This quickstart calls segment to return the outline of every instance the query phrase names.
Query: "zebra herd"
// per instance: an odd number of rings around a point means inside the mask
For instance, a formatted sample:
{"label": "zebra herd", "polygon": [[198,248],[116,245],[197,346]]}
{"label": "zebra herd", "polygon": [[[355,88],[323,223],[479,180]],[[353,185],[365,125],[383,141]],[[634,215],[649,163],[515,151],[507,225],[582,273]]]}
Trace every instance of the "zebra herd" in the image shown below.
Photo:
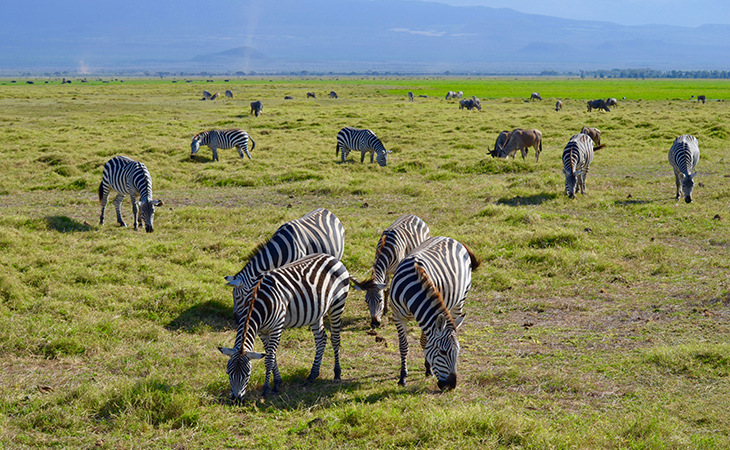
{"label": "zebra herd", "polygon": [[[237,327],[234,348],[219,348],[220,352],[229,357],[227,368],[231,389],[231,398],[240,401],[244,400],[251,371],[251,360],[264,358],[266,371],[263,396],[278,392],[282,379],[275,359],[282,331],[287,328],[309,326],[314,336],[316,349],[313,365],[307,380],[312,381],[318,377],[326,343],[324,317],[328,317],[334,357],[334,380],[341,380],[339,355],[342,315],[351,282],[357,289],[365,290],[373,327],[380,326],[385,302],[382,292],[387,287],[388,277],[392,273],[390,303],[398,332],[401,361],[399,384],[405,386],[407,373],[406,360],[408,351],[407,326],[408,319],[415,319],[421,329],[421,344],[424,350],[426,374],[435,376],[440,389],[454,389],[457,381],[456,371],[459,346],[456,332],[464,320],[464,302],[471,285],[471,272],[479,266],[479,261],[472,251],[454,239],[442,236],[430,237],[428,226],[415,215],[403,215],[384,231],[377,245],[372,279],[362,282],[351,277],[341,261],[344,249],[344,228],[338,218],[328,210],[321,208],[280,226],[268,241],[255,248],[248,262],[238,274],[225,277],[228,285],[233,287],[233,312]],[[257,334],[262,341],[265,353],[253,352]],[[274,379],[273,389],[269,383],[272,372]]]}

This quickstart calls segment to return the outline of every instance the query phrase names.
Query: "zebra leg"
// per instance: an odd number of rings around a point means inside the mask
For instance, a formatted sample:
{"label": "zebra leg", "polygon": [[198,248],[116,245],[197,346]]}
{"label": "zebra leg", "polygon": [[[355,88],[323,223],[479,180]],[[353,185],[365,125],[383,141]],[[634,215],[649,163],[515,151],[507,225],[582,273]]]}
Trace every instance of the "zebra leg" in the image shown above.
{"label": "zebra leg", "polygon": [[331,334],[330,339],[333,347],[334,359],[334,381],[341,381],[341,371],[339,353],[341,341],[340,332],[342,324],[340,315],[337,315],[337,317],[329,316]]}
{"label": "zebra leg", "polygon": [[124,196],[124,194],[118,194],[115,198],[114,203],[117,217],[117,221],[118,223],[121,227],[125,227],[127,226],[125,222],[123,220],[121,214],[121,204],[123,200]]}
{"label": "zebra leg", "polygon": [[374,157],[375,153],[374,150],[371,150],[370,153],[370,163],[372,164],[374,161]]}
{"label": "zebra leg", "polygon": [[407,339],[407,324],[406,320],[398,317],[394,318],[399,338],[399,347],[401,359],[401,365],[400,376],[398,384],[401,386],[406,386],[406,378],[408,374],[407,367],[408,342]]}
{"label": "zebra leg", "polygon": [[[364,157],[365,157],[366,150],[361,150],[361,163],[365,162],[364,161]],[[371,162],[372,164],[372,161]]]}
{"label": "zebra leg", "polygon": [[581,175],[580,182],[581,180],[581,194],[584,195],[585,195],[586,192],[585,183],[587,177],[588,171],[588,167],[586,167],[583,171]]}
{"label": "zebra leg", "polygon": [[[272,340],[269,334],[262,334],[260,337],[266,351],[266,357],[265,362],[266,368],[266,372],[263,396],[267,397],[269,393],[278,393],[282,382],[282,379],[278,367],[278,363],[276,357],[276,353],[278,346],[278,338],[276,341]],[[274,383],[273,389],[269,390],[270,384],[270,375],[273,371]]]}
{"label": "zebra leg", "polygon": [[104,184],[103,180],[99,188],[99,194],[101,207],[100,218],[100,225],[103,225],[104,222],[105,208],[107,204],[109,191],[109,186]]}
{"label": "zebra leg", "polygon": [[676,190],[676,195],[675,200],[677,200],[680,198],[681,190],[681,180],[682,174],[678,171],[675,168],[674,172],[675,176]]}
{"label": "zebra leg", "polygon": [[213,145],[211,148],[213,156],[213,161],[218,161],[217,146]]}
{"label": "zebra leg", "polygon": [[138,231],[140,225],[142,225],[141,212],[137,204],[136,197],[130,194],[131,204],[132,202],[133,221],[134,231]]}
{"label": "zebra leg", "polygon": [[[247,146],[244,146],[243,149],[244,150],[246,155],[249,158],[247,159],[251,159],[251,156]],[[244,156],[241,150],[241,147],[237,147],[241,160]]]}
{"label": "zebra leg", "polygon": [[[427,342],[427,338],[426,334],[422,330],[420,338],[420,344],[423,350],[425,351],[426,346]],[[425,376],[427,377],[432,375],[431,367],[428,361],[429,360],[425,360]]]}
{"label": "zebra leg", "polygon": [[316,350],[315,357],[311,371],[306,381],[311,382],[315,380],[319,375],[321,363],[325,348],[327,338],[322,319],[320,319],[318,323],[314,324],[310,327],[315,339]]}

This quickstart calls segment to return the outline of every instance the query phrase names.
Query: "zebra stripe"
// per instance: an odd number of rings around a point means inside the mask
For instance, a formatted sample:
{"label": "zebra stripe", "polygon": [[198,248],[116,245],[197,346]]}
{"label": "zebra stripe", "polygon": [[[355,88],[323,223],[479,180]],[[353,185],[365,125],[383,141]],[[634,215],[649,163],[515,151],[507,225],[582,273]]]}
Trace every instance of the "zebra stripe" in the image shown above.
{"label": "zebra stripe", "polygon": [[480,264],[475,255],[464,245],[453,239],[445,237],[432,237],[425,241],[400,263],[393,277],[391,289],[391,304],[398,333],[401,360],[400,385],[405,386],[407,374],[406,362],[408,353],[407,326],[408,319],[415,318],[422,331],[421,344],[424,348],[427,376],[433,371],[440,389],[453,389],[456,385],[456,371],[459,345],[456,333],[464,318],[463,308],[466,296],[471,286],[471,274]]}
{"label": "zebra stripe", "polygon": [[[102,179],[98,189],[98,195],[101,206],[100,225],[104,224],[104,215],[110,189],[117,192],[114,202],[119,226],[127,227],[121,216],[120,207],[125,195],[129,195],[132,203],[134,230],[138,230],[138,226],[144,224],[146,232],[153,232],[153,225],[155,206],[163,205],[162,200],[152,200],[152,181],[148,170],[144,164],[124,156],[115,156],[106,163],[103,168]],[[140,199],[138,204],[136,197]]]}
{"label": "zebra stripe", "polygon": [[361,163],[364,161],[365,153],[370,151],[370,162],[373,163],[374,154],[377,154],[377,162],[382,167],[387,166],[387,158],[391,151],[387,151],[378,137],[371,130],[365,129],[358,129],[350,127],[345,127],[337,134],[337,140],[336,155],[341,151],[343,164],[351,151],[361,151]]}
{"label": "zebra stripe", "polygon": [[308,213],[300,218],[281,225],[268,241],[257,246],[253,251],[246,265],[235,275],[225,277],[228,285],[233,287],[233,312],[237,322],[242,315],[243,299],[249,292],[264,273],[312,254],[321,253],[332,255],[339,260],[343,256],[344,246],[344,227],[338,218],[327,209],[319,208]]}
{"label": "zebra stripe", "polygon": [[208,146],[212,151],[214,161],[218,161],[217,149],[227,149],[236,148],[241,158],[245,157],[243,151],[251,160],[251,156],[248,147],[249,139],[251,142],[251,150],[255,149],[255,143],[245,130],[237,129],[229,129],[227,130],[214,130],[204,131],[193,136],[191,144],[191,151],[190,158],[192,159],[198,152],[201,145]]}
{"label": "zebra stripe", "polygon": [[693,172],[700,159],[700,152],[697,138],[691,135],[683,135],[676,138],[668,154],[668,159],[674,171],[676,187],[676,199],[680,199],[680,194],[683,192],[686,204],[692,202],[692,192],[694,185],[694,179],[698,172]]}
{"label": "zebra stripe", "polygon": [[571,137],[565,148],[562,156],[564,169],[563,170],[565,177],[565,191],[569,198],[574,198],[576,190],[580,190],[582,194],[585,194],[585,182],[589,169],[590,163],[592,162],[594,155],[593,141],[588,135],[581,133]]}
{"label": "zebra stripe", "polygon": [[376,248],[376,254],[372,269],[372,277],[366,281],[360,282],[353,279],[355,289],[366,291],[365,299],[369,309],[371,318],[371,327],[376,328],[381,325],[382,316],[387,310],[387,305],[385,301],[384,290],[387,286],[389,279],[394,273],[402,260],[424,241],[430,237],[430,231],[427,224],[417,216],[409,214],[400,217],[383,232]]}
{"label": "zebra stripe", "polygon": [[[247,297],[243,307],[244,319],[239,322],[234,349],[218,348],[223,354],[230,356],[227,367],[231,388],[231,398],[243,401],[251,371],[251,359],[259,359],[265,356],[266,374],[262,397],[267,397],[270,391],[270,374],[274,374],[273,392],[277,393],[282,381],[276,359],[276,353],[283,329],[309,326],[315,338],[316,350],[314,361],[307,381],[312,381],[318,377],[326,343],[326,335],[323,323],[324,316],[328,316],[331,329],[331,341],[334,352],[334,380],[339,382],[341,374],[339,359],[340,333],[342,323],[341,318],[349,288],[349,275],[344,265],[332,255],[315,254],[265,273]],[[265,347],[265,355],[253,352],[255,338],[258,333]]]}

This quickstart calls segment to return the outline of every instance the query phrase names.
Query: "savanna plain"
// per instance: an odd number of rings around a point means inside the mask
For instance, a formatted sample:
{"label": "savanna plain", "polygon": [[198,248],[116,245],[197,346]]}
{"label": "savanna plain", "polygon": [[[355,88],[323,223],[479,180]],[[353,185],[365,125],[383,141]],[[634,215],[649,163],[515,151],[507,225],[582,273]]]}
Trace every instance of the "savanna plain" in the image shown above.
{"label": "savanna plain", "polygon": [[[202,449],[255,448],[721,449],[730,447],[730,89],[728,81],[517,78],[288,78],[176,79],[91,79],[86,83],[38,79],[0,82],[0,448]],[[315,350],[309,329],[285,330],[277,357],[284,381],[280,394],[261,399],[264,365],[255,362],[246,403],[231,403],[225,358],[216,347],[232,347],[235,336],[231,290],[222,278],[240,271],[250,251],[283,224],[320,206],[333,211],[346,227],[344,262],[353,277],[367,278],[381,232],[401,214],[415,213],[429,224],[432,235],[452,236],[470,247],[482,261],[466,301],[456,390],[441,393],[424,371],[416,323],[411,324],[408,386],[398,387],[399,359],[397,333],[391,320],[372,332],[363,293],[351,288],[345,312],[341,354],[342,382],[332,381],[333,352],[328,342],[319,380],[305,383]],[[160,198],[153,234],[116,226],[112,202],[107,207],[105,225],[99,226],[98,187],[104,162],[119,153],[144,162],[152,175],[154,198]],[[584,125],[600,128],[605,147],[597,152],[586,181],[587,193],[569,201],[564,192],[561,156],[564,146]],[[666,153],[681,133],[698,137],[701,153],[693,203],[676,202],[674,178]],[[387,167],[359,161],[359,152],[343,165],[335,155],[335,136],[344,125],[372,129],[391,152]],[[243,128],[257,142],[251,159],[240,159],[235,150],[218,150],[220,162],[203,146],[195,159],[189,157],[191,136],[212,128]],[[522,127],[542,130],[544,143],[541,158],[494,159],[487,154],[500,131]],[[449,89],[482,99],[482,111],[467,111],[443,97]],[[586,112],[586,100],[611,97],[620,101],[610,112]],[[203,90],[222,93],[229,88],[235,97],[201,102]],[[250,116],[250,101],[264,103],[261,117]],[[131,225],[129,198],[122,205],[123,218]],[[526,100],[537,90],[544,101]],[[689,97],[706,94],[706,105]],[[326,97],[334,89],[340,99]]]}

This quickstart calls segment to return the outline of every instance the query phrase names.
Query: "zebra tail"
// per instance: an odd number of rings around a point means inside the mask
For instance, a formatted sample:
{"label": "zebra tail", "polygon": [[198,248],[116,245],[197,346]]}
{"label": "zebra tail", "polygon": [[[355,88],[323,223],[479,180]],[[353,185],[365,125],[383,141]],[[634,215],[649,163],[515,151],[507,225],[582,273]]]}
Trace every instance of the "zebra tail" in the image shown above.
{"label": "zebra tail", "polygon": [[598,146],[593,149],[595,151],[597,151],[605,147],[606,145],[604,144],[602,144]]}
{"label": "zebra tail", "polygon": [[255,144],[256,145],[254,140],[250,137],[250,136],[249,134],[249,139],[251,142],[252,143],[251,150],[252,152],[255,148]]}
{"label": "zebra tail", "polygon": [[470,248],[463,244],[462,245],[464,246],[468,253],[470,258],[472,272],[476,270],[481,264],[481,262],[479,258],[474,254]]}
{"label": "zebra tail", "polygon": [[102,181],[99,186],[98,191],[99,202],[101,203],[103,194],[103,190],[102,185],[103,187],[103,181]]}
{"label": "zebra tail", "polygon": [[336,146],[336,152],[335,156],[337,156],[339,153],[340,149],[339,142]]}

